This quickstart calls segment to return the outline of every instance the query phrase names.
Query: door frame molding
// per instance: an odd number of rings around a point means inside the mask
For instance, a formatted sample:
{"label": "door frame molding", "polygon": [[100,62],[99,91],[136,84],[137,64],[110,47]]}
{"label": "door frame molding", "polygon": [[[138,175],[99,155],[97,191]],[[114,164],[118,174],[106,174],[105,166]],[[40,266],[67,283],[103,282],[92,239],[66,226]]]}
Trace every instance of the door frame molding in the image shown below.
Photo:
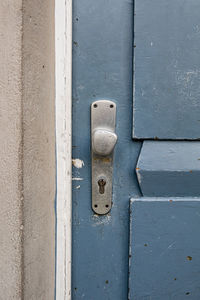
{"label": "door frame molding", "polygon": [[56,112],[56,148],[57,170],[57,194],[55,207],[56,207],[56,281],[56,287],[55,296],[57,300],[71,300],[71,243],[72,239],[71,232],[72,208],[72,196],[71,187],[72,169],[71,165],[72,145],[71,136],[72,138],[72,0],[55,0],[55,50],[56,66],[55,70],[56,92],[55,98]]}

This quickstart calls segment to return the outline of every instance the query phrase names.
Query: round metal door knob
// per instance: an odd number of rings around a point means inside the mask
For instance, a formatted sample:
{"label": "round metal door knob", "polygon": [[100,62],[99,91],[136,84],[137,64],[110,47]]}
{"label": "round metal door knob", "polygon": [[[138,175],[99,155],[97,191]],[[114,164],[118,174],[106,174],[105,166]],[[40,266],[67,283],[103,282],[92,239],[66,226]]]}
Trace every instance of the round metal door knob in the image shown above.
{"label": "round metal door knob", "polygon": [[92,137],[92,142],[93,152],[98,155],[105,156],[107,156],[113,152],[111,151],[113,151],[117,141],[117,136],[114,132],[104,129],[97,129],[93,132]]}

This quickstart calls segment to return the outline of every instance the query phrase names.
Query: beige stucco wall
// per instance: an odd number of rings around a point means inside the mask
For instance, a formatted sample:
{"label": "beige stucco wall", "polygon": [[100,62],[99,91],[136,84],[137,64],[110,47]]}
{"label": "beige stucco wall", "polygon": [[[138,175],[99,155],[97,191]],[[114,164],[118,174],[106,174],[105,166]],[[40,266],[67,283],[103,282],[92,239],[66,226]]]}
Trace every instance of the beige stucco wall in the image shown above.
{"label": "beige stucco wall", "polygon": [[24,293],[25,299],[45,299],[49,300],[54,298],[55,248],[55,214],[54,210],[55,190],[55,138],[54,102],[55,97],[54,88],[54,79],[55,75],[54,66],[54,0],[24,0],[23,51],[23,121],[24,135],[23,142],[24,146],[23,159],[24,205]]}
{"label": "beige stucco wall", "polygon": [[0,247],[0,299],[49,299],[54,299],[55,265],[55,214],[54,210],[55,190],[55,133],[54,108],[54,0],[0,0],[0,122],[0,236],[1,240]]}
{"label": "beige stucco wall", "polygon": [[21,293],[21,274],[22,270],[21,241],[21,232],[20,227],[22,224],[22,213],[21,209],[22,199],[22,167],[21,154],[22,130],[21,126],[22,110],[22,97],[21,64],[21,27],[22,23],[21,0],[1,0],[0,3],[0,172],[0,264],[0,299],[20,299]]}

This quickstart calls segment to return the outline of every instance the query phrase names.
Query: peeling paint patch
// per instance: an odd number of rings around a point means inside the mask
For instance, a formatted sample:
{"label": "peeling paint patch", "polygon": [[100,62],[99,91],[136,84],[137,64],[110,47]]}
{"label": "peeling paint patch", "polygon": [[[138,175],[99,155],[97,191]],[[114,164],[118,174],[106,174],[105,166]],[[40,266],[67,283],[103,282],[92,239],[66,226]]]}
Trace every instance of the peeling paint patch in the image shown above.
{"label": "peeling paint patch", "polygon": [[142,176],[139,171],[136,171],[138,182],[140,186],[142,182]]}
{"label": "peeling paint patch", "polygon": [[111,220],[111,216],[110,215],[100,216],[96,214],[95,213],[92,217],[92,218],[94,222],[92,226],[93,226],[96,227],[94,226],[105,225],[109,225]]}
{"label": "peeling paint patch", "polygon": [[79,185],[75,187],[77,188],[75,189],[80,189],[80,185]]}
{"label": "peeling paint patch", "polygon": [[72,162],[73,166],[79,169],[83,167],[84,165],[84,161],[80,159],[72,159]]}
{"label": "peeling paint patch", "polygon": [[82,181],[84,179],[82,178],[76,177],[78,178],[72,178],[73,181]]}
{"label": "peeling paint patch", "polygon": [[192,257],[191,256],[187,256],[187,260],[190,261],[192,260]]}

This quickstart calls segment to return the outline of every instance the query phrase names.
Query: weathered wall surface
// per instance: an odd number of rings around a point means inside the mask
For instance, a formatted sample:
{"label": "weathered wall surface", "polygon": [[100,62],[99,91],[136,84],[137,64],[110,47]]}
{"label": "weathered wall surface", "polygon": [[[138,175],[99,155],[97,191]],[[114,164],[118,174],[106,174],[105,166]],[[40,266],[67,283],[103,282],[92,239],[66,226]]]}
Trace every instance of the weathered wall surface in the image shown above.
{"label": "weathered wall surface", "polygon": [[54,215],[55,185],[55,140],[54,101],[55,97],[54,88],[54,79],[55,75],[54,68],[54,0],[25,0],[23,10],[23,121],[24,135],[23,139],[24,145],[23,157],[24,207],[24,296],[26,300],[37,299],[47,299],[49,300],[54,298],[55,248],[55,219]]}
{"label": "weathered wall surface", "polygon": [[21,209],[22,201],[22,153],[21,149],[22,135],[21,125],[22,111],[21,60],[22,16],[21,5],[22,0],[2,0],[0,3],[0,92],[0,182],[0,299],[21,299],[22,250],[21,246],[22,213]]}
{"label": "weathered wall surface", "polygon": [[55,183],[54,94],[54,0],[38,0],[34,1],[28,0],[1,0],[0,5],[0,127],[0,233],[0,299],[54,299],[55,263],[55,217],[54,213]]}

